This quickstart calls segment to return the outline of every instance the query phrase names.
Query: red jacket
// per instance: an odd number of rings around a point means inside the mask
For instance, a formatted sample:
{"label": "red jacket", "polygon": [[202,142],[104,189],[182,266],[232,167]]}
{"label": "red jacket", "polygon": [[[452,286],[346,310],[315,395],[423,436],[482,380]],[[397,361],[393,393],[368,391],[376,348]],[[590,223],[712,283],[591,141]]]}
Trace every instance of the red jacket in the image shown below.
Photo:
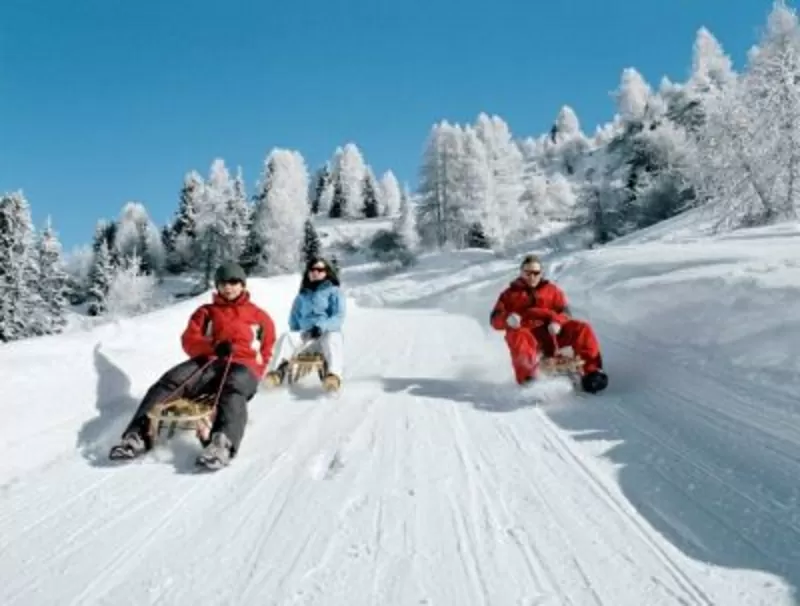
{"label": "red jacket", "polygon": [[563,324],[568,321],[570,312],[565,294],[558,286],[547,280],[542,279],[536,287],[531,287],[523,278],[518,278],[509,285],[499,296],[491,313],[490,322],[493,328],[504,331],[507,327],[506,321],[509,315],[516,312],[522,319],[522,326],[531,328],[552,322]]}
{"label": "red jacket", "polygon": [[230,341],[233,347],[232,362],[243,364],[253,371],[258,378],[262,377],[270,360],[276,337],[274,322],[264,310],[251,302],[249,293],[246,291],[235,300],[229,302],[215,293],[211,304],[202,305],[193,313],[181,338],[182,347],[189,357],[214,356],[214,346],[222,341]]}

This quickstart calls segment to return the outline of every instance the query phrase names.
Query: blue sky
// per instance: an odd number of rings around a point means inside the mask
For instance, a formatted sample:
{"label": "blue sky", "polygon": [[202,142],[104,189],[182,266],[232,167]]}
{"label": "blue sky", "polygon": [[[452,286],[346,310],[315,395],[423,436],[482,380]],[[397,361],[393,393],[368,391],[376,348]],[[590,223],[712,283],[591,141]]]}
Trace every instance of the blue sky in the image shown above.
{"label": "blue sky", "polygon": [[251,192],[270,147],[279,146],[300,150],[312,171],[346,141],[355,141],[378,174],[389,168],[414,187],[424,139],[435,121],[472,122],[480,111],[498,114],[508,121],[515,136],[537,135],[549,128],[561,104],[572,105],[587,132],[613,116],[612,92],[624,67],[634,66],[655,86],[664,74],[680,81],[688,74],[695,31],[706,25],[740,68],[772,5],[772,0],[512,0],[407,1],[361,0],[318,2],[115,0],[4,0],[0,5],[0,134],[0,191],[24,189],[38,225],[50,214],[66,248],[89,241],[98,217],[114,218],[127,200],[142,200],[159,226],[173,214],[184,174],[193,167],[205,175],[214,157],[222,157],[233,171],[240,164]]}

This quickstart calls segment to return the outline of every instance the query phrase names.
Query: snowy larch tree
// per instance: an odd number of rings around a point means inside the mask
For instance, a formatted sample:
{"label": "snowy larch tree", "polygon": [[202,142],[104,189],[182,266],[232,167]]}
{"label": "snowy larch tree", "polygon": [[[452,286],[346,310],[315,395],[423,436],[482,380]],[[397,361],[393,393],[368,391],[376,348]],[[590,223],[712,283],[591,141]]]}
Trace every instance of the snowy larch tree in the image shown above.
{"label": "snowy larch tree", "polygon": [[400,205],[401,193],[399,183],[395,175],[391,170],[387,170],[381,177],[380,182],[380,187],[382,204],[381,213],[384,216],[395,217],[399,211]]}
{"label": "snowy larch tree", "polygon": [[615,95],[617,110],[623,121],[627,123],[640,123],[645,119],[651,94],[651,89],[639,72],[633,66],[623,70],[619,87]]}
{"label": "snowy larch tree", "polygon": [[525,220],[522,198],[524,191],[523,177],[524,165],[522,153],[519,147],[513,139],[507,124],[497,116],[490,117],[482,112],[477,119],[476,130],[486,149],[491,178],[489,192],[491,199],[489,206],[489,219],[484,227],[488,238],[496,249],[502,250],[515,241],[516,236],[524,233],[523,225]]}
{"label": "snowy larch tree", "polygon": [[461,209],[463,185],[460,181],[462,171],[463,141],[463,130],[457,125],[453,125],[445,120],[432,127],[423,155],[418,191],[420,198],[418,225],[422,245],[427,247],[434,246],[441,248],[448,243],[459,241],[464,227]]}
{"label": "snowy larch tree", "polygon": [[42,303],[42,318],[43,322],[42,331],[45,335],[59,333],[63,330],[67,323],[66,315],[69,308],[68,294],[69,290],[69,276],[63,264],[61,244],[48,217],[45,227],[39,235],[37,246],[38,258],[38,274],[37,285]]}
{"label": "snowy larch tree", "polygon": [[250,256],[248,263],[253,269],[269,275],[296,272],[303,264],[302,251],[305,223],[310,216],[310,207],[308,201],[308,172],[302,156],[297,151],[275,148],[268,155],[257,195],[248,249]]}
{"label": "snowy larch tree", "polygon": [[43,307],[37,284],[39,274],[37,264],[33,227],[28,203],[21,191],[0,196],[0,341],[5,342],[16,340],[39,334],[44,334],[38,313]]}

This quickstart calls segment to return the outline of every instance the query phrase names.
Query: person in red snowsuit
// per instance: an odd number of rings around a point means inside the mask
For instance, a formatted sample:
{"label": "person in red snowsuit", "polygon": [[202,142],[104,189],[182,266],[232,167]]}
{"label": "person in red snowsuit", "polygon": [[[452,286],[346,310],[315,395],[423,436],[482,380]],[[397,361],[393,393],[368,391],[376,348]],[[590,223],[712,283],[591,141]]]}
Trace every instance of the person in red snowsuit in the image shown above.
{"label": "person in red snowsuit", "polygon": [[582,372],[582,386],[586,391],[594,393],[605,388],[609,379],[603,370],[601,352],[597,338],[591,326],[586,322],[572,318],[566,296],[557,285],[543,277],[542,264],[536,255],[527,255],[520,265],[520,275],[499,296],[491,312],[490,323],[494,329],[504,331],[517,384],[524,384],[535,379],[538,365],[537,358],[539,352],[548,357],[555,355],[556,345],[560,348],[570,346],[575,354],[584,360]]}
{"label": "person in red snowsuit", "polygon": [[156,405],[178,397],[195,398],[203,394],[220,395],[209,436],[199,435],[205,448],[198,458],[198,463],[213,468],[227,465],[240,447],[248,417],[247,404],[255,395],[269,363],[276,338],[275,325],[270,315],[252,301],[246,287],[246,273],[238,264],[224,264],[215,273],[216,292],[211,303],[202,305],[193,312],[181,337],[181,344],[189,359],[171,368],[149,389],[123,434],[122,441],[111,449],[109,456],[112,460],[136,458],[152,448],[149,430],[150,420],[147,415]]}

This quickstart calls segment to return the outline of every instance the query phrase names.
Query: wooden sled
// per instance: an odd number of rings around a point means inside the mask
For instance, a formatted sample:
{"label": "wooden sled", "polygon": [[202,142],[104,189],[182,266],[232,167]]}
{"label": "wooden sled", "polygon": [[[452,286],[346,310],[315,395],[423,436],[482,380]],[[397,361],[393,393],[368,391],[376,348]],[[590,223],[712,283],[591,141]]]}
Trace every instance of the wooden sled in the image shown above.
{"label": "wooden sled", "polygon": [[157,405],[147,414],[150,420],[150,434],[151,440],[154,444],[165,428],[168,439],[172,438],[177,430],[195,431],[201,440],[208,434],[213,423],[215,410],[214,405],[215,395],[205,395],[195,399],[180,398]]}
{"label": "wooden sled", "polygon": [[580,357],[560,354],[549,357],[543,357],[539,362],[539,373],[545,377],[567,377],[576,388],[580,389],[582,373],[582,368],[584,364],[584,360]]}

